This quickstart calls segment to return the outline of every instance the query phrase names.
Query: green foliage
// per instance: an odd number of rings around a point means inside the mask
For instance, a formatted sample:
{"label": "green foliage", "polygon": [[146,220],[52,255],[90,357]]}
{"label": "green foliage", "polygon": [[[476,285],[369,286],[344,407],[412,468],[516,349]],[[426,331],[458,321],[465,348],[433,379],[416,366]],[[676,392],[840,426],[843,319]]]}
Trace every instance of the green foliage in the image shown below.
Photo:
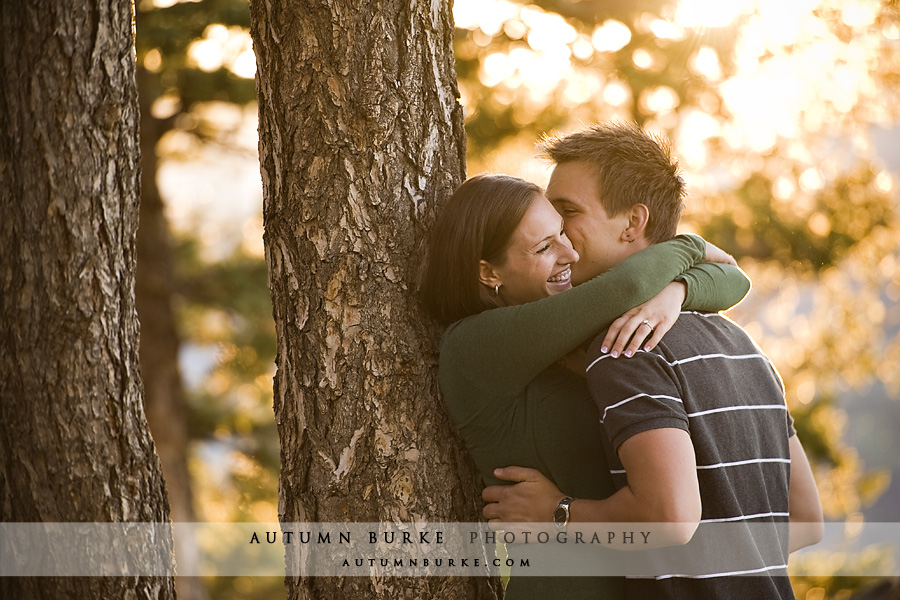
{"label": "green foliage", "polygon": [[[704,236],[713,243],[729,249],[738,259],[749,257],[762,261],[773,260],[782,265],[817,271],[835,265],[859,242],[871,234],[876,227],[896,224],[898,219],[896,200],[893,196],[878,189],[875,184],[877,174],[870,164],[862,164],[853,171],[838,175],[830,186],[811,194],[798,191],[794,197],[785,202],[773,201],[774,182],[763,172],[754,172],[735,189],[706,199],[706,206],[722,207],[695,216],[695,222]],[[801,175],[795,167],[792,175],[798,179]]]}
{"label": "green foliage", "polygon": [[192,344],[217,348],[218,361],[202,388],[192,393],[191,435],[194,440],[227,440],[234,449],[246,455],[253,465],[233,473],[235,486],[240,490],[239,512],[250,517],[250,505],[257,502],[274,502],[276,487],[260,485],[261,472],[277,473],[279,465],[279,446],[272,413],[272,377],[274,373],[275,333],[267,284],[266,264],[260,257],[251,257],[239,250],[227,259],[210,263],[199,258],[197,240],[183,239],[178,249],[177,259],[182,321],[186,337]]}
{"label": "green foliage", "polygon": [[247,0],[203,0],[196,2],[178,2],[167,8],[155,8],[151,0],[144,0],[138,4],[136,12],[136,42],[139,83],[143,106],[153,106],[158,99],[165,97],[177,108],[156,119],[160,127],[156,133],[158,139],[173,127],[192,132],[198,119],[184,118],[204,102],[225,102],[239,104],[256,102],[254,79],[237,76],[228,66],[227,61],[217,68],[203,70],[191,56],[192,46],[204,40],[212,39],[227,45],[230,37],[241,34],[249,38],[249,4]]}
{"label": "green foliage", "polygon": [[163,56],[161,71],[188,68],[187,49],[196,40],[202,38],[208,27],[213,24],[221,24],[227,27],[236,26],[249,31],[250,23],[249,0],[207,0],[179,2],[165,8],[156,8],[151,0],[141,0],[137,3],[136,12],[137,27],[136,44],[137,54],[139,61],[146,57],[147,52],[157,48]]}

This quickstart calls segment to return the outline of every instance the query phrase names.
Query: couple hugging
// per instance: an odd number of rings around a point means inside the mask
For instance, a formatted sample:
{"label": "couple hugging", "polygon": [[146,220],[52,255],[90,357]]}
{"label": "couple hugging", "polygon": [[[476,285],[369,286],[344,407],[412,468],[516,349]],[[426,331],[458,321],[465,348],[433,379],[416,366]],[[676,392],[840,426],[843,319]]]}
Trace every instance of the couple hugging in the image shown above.
{"label": "couple hugging", "polygon": [[561,530],[582,523],[672,523],[670,544],[687,544],[700,523],[810,523],[780,542],[784,556],[751,574],[734,570],[687,577],[674,573],[642,578],[510,576],[507,598],[794,598],[786,572],[787,552],[819,541],[822,515],[812,473],[786,407],[782,383],[773,366],[743,329],[716,312],[734,306],[749,291],[749,282],[729,255],[694,235],[675,235],[683,207],[684,183],[667,145],[634,126],[611,124],[543,141],[543,150],[555,164],[546,193],[531,183],[505,175],[480,175],[465,181],[446,204],[436,221],[421,291],[427,307],[447,328],[441,344],[439,380],[447,410],[486,483],[484,516],[493,524],[513,522],[552,523]]}

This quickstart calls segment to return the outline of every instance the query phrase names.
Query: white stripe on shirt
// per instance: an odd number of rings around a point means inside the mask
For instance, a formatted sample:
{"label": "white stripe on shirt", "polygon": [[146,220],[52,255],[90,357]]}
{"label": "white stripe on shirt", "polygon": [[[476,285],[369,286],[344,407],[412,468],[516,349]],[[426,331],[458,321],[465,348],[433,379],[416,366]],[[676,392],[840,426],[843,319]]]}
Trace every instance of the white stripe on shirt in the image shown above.
{"label": "white stripe on shirt", "polygon": [[766,517],[780,516],[789,517],[789,512],[771,512],[767,513],[762,513],[750,515],[741,515],[734,517],[711,519],[704,519],[699,522],[702,523],[732,522]]}
{"label": "white stripe on shirt", "polygon": [[699,355],[683,359],[676,360],[671,362],[666,361],[670,366],[674,366],[691,362],[698,360],[715,358],[735,360],[742,360],[755,358],[759,358],[765,361],[769,360],[763,355],[758,353],[743,355],[727,355],[719,353],[714,354]]}
{"label": "white stripe on shirt", "polygon": [[727,467],[761,463],[783,463],[790,464],[792,460],[781,458],[763,458],[759,459],[755,459],[731,462],[720,463],[709,465],[698,465],[697,470],[708,469],[714,469]]}
{"label": "white stripe on shirt", "polygon": [[[790,464],[792,460],[781,458],[764,458],[760,459],[755,459],[722,463],[719,463],[711,465],[699,465],[695,468],[699,470],[705,470],[722,468],[734,466],[740,466],[749,464],[770,463],[779,463]],[[614,470],[610,469],[609,473],[614,475],[621,474],[626,474],[626,469]]]}
{"label": "white stripe on shirt", "polygon": [[[743,355],[729,355],[718,353],[713,354],[699,355],[677,360],[671,362],[664,359],[661,355],[648,352],[640,348],[637,352],[650,354],[658,358],[671,367],[696,361],[706,359],[718,359],[741,360],[758,358],[771,365],[771,361],[765,355],[758,353]],[[586,367],[585,372],[589,372],[599,361],[609,358],[612,358],[611,354],[604,354],[593,361]]]}
{"label": "white stripe on shirt", "polygon": [[765,405],[743,406],[732,406],[695,412],[686,414],[690,418],[715,413],[742,410],[766,410],[770,409],[775,410],[782,410],[786,411],[787,409],[786,405],[781,404],[777,405]]}
{"label": "white stripe on shirt", "polygon": [[[654,577],[653,579],[658,580],[673,578],[702,579],[742,575],[746,575],[780,569],[787,569],[787,565],[773,565],[751,570],[747,570],[698,575],[676,574],[667,574]],[[649,579],[649,577],[625,577],[628,579]]]}
{"label": "white stripe on shirt", "polygon": [[599,423],[604,423],[607,413],[611,409],[616,408],[638,398],[644,397],[651,398],[672,400],[682,404],[682,400],[678,398],[666,395],[656,395],[640,393],[605,408]]}

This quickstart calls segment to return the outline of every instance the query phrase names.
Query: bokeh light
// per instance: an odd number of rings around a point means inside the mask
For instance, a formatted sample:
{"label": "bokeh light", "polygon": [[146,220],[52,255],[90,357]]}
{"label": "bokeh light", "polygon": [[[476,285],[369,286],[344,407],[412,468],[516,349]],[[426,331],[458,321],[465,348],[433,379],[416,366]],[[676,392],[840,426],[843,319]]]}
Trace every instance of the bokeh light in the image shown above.
{"label": "bokeh light", "polygon": [[752,0],[736,0],[725,2],[717,0],[680,0],[675,15],[676,22],[687,27],[696,28],[708,28],[723,27],[730,24],[739,16],[747,12],[752,6]]}

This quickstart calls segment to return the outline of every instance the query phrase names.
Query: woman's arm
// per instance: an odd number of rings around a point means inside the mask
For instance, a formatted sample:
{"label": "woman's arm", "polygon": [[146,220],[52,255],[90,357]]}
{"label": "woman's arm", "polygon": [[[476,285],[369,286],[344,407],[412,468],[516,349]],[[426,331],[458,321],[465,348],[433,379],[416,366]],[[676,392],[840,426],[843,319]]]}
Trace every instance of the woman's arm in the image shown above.
{"label": "woman's arm", "polygon": [[749,279],[739,267],[718,262],[712,263],[707,262],[696,265],[680,276],[676,277],[676,281],[683,281],[687,286],[687,293],[683,305],[683,309],[703,312],[715,312],[728,309],[736,305],[746,296],[750,289],[751,283]]}
{"label": "woman's arm", "polygon": [[672,240],[654,245],[636,253],[597,277],[569,291],[527,304],[489,310],[462,320],[450,326],[445,334],[441,350],[442,369],[451,365],[453,372],[463,374],[484,389],[505,394],[516,393],[545,368],[606,327],[627,310],[650,299],[674,279],[706,256],[706,244],[699,236],[681,235]]}

